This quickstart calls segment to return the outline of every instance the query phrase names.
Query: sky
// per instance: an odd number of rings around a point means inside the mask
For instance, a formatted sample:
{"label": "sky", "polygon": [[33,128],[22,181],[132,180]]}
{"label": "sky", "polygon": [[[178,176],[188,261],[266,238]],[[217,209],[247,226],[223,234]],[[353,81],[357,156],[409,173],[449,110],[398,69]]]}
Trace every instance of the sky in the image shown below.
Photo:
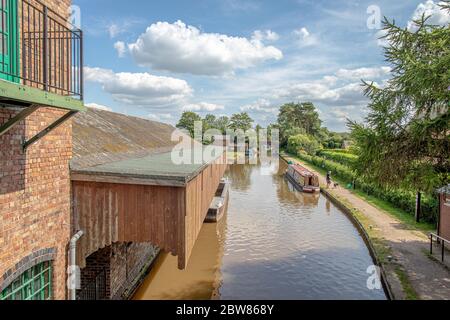
{"label": "sky", "polygon": [[276,121],[280,105],[290,102],[313,102],[317,107],[325,126],[336,132],[346,131],[347,119],[362,121],[367,113],[367,102],[362,92],[362,79],[382,85],[390,76],[390,67],[384,59],[379,17],[385,16],[403,27],[413,28],[411,21],[423,13],[432,15],[432,22],[443,25],[450,22],[450,15],[438,10],[437,1],[427,0],[370,1],[280,0],[276,1],[236,0],[147,1],[141,0],[114,1],[106,0],[73,0],[80,9],[80,23],[85,35],[85,102],[89,106],[172,124],[176,124],[183,111],[195,111],[203,116],[209,113],[219,116],[247,111],[257,124],[265,126]]}

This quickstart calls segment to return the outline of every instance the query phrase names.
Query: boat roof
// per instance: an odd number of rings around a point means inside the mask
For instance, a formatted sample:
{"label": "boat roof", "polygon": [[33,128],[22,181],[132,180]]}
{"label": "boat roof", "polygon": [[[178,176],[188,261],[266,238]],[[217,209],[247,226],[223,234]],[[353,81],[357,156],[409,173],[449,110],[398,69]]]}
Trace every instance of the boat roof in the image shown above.
{"label": "boat roof", "polygon": [[292,164],[294,165],[289,165],[294,168],[294,170],[303,176],[307,176],[312,177],[316,175],[312,173],[312,172],[305,168],[300,165],[296,164]]}

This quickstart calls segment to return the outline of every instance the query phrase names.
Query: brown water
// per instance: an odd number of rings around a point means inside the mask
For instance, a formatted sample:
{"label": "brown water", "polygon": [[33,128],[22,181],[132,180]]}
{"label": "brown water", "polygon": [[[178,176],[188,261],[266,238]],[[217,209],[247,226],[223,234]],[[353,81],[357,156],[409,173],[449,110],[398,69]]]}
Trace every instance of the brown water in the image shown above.
{"label": "brown water", "polygon": [[205,224],[198,239],[187,269],[183,271],[177,270],[177,258],[167,254],[162,254],[148,277],[135,296],[137,300],[158,299],[361,299],[386,299],[383,290],[368,290],[366,269],[373,264],[368,249],[355,227],[341,211],[321,195],[309,195],[297,192],[283,176],[286,168],[282,163],[279,173],[267,176],[261,174],[258,166],[234,165],[227,174],[232,183],[228,215],[218,224]]}

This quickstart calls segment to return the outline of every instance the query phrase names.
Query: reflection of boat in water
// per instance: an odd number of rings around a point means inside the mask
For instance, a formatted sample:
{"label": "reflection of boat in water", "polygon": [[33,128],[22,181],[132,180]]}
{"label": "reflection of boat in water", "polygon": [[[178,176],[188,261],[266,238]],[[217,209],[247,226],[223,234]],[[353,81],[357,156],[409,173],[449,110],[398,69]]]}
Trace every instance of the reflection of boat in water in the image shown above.
{"label": "reflection of boat in water", "polygon": [[227,211],[229,198],[229,187],[230,185],[228,181],[222,180],[217,191],[215,196],[212,202],[205,221],[207,223],[215,223],[221,220]]}
{"label": "reflection of boat in water", "polygon": [[297,164],[289,164],[286,174],[287,179],[300,191],[307,193],[313,193],[320,192],[319,177],[313,173],[305,168]]}

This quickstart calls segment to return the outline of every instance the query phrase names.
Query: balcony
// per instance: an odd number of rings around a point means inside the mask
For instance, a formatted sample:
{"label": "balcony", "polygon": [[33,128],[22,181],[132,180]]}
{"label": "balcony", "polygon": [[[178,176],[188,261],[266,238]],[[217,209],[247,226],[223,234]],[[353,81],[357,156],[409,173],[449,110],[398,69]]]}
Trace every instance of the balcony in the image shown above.
{"label": "balcony", "polygon": [[0,5],[0,10],[2,14],[0,20],[0,80],[0,103],[10,103],[16,101],[26,104],[36,104],[78,111],[83,110],[83,35],[82,31],[69,23],[68,18],[69,13],[57,13],[36,0],[1,0]]}
{"label": "balcony", "polygon": [[62,124],[78,112],[85,110],[83,99],[83,35],[82,31],[69,23],[69,12],[55,12],[37,0],[0,0],[0,108],[15,108],[20,110],[14,117],[5,123],[0,125],[0,137],[38,109],[44,107],[50,107],[69,111],[64,116],[51,124],[44,130],[23,144],[24,150]]}

